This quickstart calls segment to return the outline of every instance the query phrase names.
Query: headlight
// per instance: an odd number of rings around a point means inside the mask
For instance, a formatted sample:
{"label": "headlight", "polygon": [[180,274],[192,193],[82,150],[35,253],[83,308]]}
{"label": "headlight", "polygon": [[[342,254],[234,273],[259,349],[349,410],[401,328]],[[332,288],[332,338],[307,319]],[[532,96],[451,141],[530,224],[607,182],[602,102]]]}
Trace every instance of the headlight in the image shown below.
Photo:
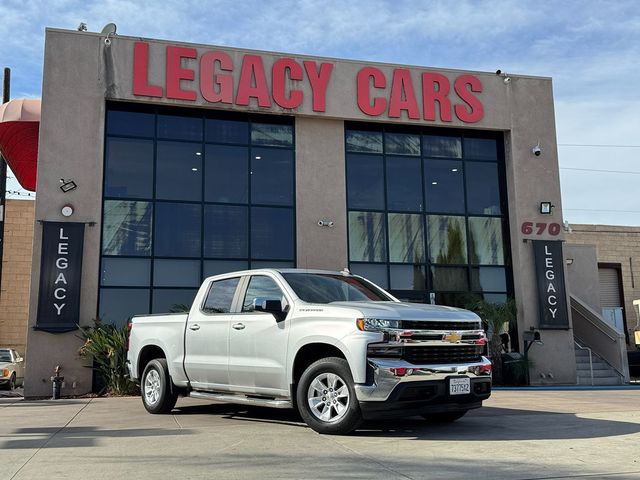
{"label": "headlight", "polygon": [[390,320],[371,318],[360,318],[356,320],[358,330],[365,331],[382,332],[391,329],[398,329],[400,321],[398,320]]}

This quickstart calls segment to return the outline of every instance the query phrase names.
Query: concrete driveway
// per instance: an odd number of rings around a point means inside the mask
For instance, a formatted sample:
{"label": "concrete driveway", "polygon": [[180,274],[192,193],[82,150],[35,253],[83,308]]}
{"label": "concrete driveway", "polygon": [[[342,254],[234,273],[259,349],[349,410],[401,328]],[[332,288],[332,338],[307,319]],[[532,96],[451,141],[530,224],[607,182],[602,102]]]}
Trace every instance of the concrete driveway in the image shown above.
{"label": "concrete driveway", "polygon": [[341,437],[321,436],[304,426],[293,412],[208,403],[181,398],[172,415],[153,416],[145,413],[139,398],[108,398],[48,401],[27,401],[9,398],[0,399],[0,479],[100,479],[129,478],[242,479],[323,478],[376,479],[488,479],[608,478],[618,480],[640,479],[640,389],[628,390],[562,391],[496,391],[483,408],[450,425],[429,425],[417,418],[394,421],[369,422],[353,435]]}

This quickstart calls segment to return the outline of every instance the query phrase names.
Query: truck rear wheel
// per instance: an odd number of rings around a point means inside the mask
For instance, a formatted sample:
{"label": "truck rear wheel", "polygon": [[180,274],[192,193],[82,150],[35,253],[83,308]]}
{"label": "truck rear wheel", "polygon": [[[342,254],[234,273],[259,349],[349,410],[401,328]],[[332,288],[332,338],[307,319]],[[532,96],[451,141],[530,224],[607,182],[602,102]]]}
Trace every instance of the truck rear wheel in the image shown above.
{"label": "truck rear wheel", "polygon": [[306,424],[318,433],[329,434],[346,434],[356,429],[362,420],[360,409],[353,385],[353,379],[347,361],[341,358],[331,357],[318,360],[309,366],[303,373],[297,386],[296,399],[298,410]]}
{"label": "truck rear wheel", "polygon": [[177,401],[177,394],[171,385],[171,380],[168,371],[166,359],[161,358],[151,360],[146,366],[143,373],[141,381],[141,390],[143,405],[148,412],[154,414],[163,414],[171,412]]}

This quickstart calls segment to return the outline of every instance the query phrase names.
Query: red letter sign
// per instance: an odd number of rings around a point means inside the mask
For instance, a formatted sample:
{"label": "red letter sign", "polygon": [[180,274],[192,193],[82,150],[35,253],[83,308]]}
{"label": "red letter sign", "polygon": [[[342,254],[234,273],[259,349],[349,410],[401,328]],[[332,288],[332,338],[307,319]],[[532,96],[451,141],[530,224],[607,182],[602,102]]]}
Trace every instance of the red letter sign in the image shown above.
{"label": "red letter sign", "polygon": [[[232,103],[233,89],[233,78],[231,74],[216,74],[214,69],[217,61],[220,66],[220,70],[231,72],[233,69],[233,62],[229,55],[223,52],[208,52],[201,57],[200,64],[200,90],[203,97],[206,101],[213,103]],[[215,85],[217,85],[219,91],[216,91]]]}
{"label": "red letter sign", "polygon": [[288,96],[286,90],[286,73],[289,72],[289,79],[298,81],[302,80],[303,76],[302,69],[300,65],[292,59],[288,58],[282,58],[274,62],[272,69],[272,84],[273,98],[276,103],[283,108],[290,109],[296,108],[302,103],[303,97],[303,93],[299,90],[295,89],[291,89]]}
{"label": "red letter sign", "polygon": [[[469,109],[465,106],[461,104],[455,105],[455,112],[457,117],[462,121],[468,123],[474,123],[479,121],[483,118],[484,112],[482,103],[470,92],[482,92],[482,85],[479,79],[472,75],[461,75],[454,81],[454,88],[457,95],[470,107]],[[467,84],[470,88],[468,91]]]}
{"label": "red letter sign", "polygon": [[270,107],[271,105],[262,59],[259,55],[245,55],[243,59],[236,97],[236,104],[245,106],[249,105],[249,100],[251,97],[256,98],[260,107]]}
{"label": "red letter sign", "polygon": [[193,70],[180,67],[182,58],[197,59],[197,53],[196,49],[183,47],[169,46],[167,48],[166,78],[167,98],[196,101],[196,91],[186,90],[182,89],[180,85],[181,80],[186,80],[193,81],[195,75]]}
{"label": "red letter sign", "polygon": [[411,78],[410,71],[406,69],[394,69],[389,106],[389,117],[394,118],[400,118],[402,110],[406,110],[410,119],[419,119],[420,117],[413,85]]}
{"label": "red letter sign", "polygon": [[321,63],[319,72],[318,73],[316,63],[312,61],[304,61],[303,63],[311,85],[313,101],[313,110],[317,112],[324,112],[326,109],[326,93],[331,73],[334,65],[330,63]]}
{"label": "red letter sign", "polygon": [[163,97],[163,89],[159,86],[149,85],[148,80],[149,52],[149,44],[145,42],[136,42],[134,45],[133,72],[133,95],[140,96],[159,97]]}
{"label": "red letter sign", "polygon": [[375,98],[371,105],[369,86],[370,86],[370,78],[373,78],[373,88],[385,88],[386,84],[386,80],[384,75],[379,69],[372,67],[364,67],[357,73],[357,100],[360,110],[364,113],[371,116],[379,116],[386,110],[386,99],[382,98]]}
{"label": "red letter sign", "polygon": [[440,120],[444,122],[451,122],[451,104],[448,96],[450,89],[450,84],[448,80],[444,75],[436,73],[422,73],[423,102],[424,120],[436,121],[435,107],[436,101],[439,106]]}

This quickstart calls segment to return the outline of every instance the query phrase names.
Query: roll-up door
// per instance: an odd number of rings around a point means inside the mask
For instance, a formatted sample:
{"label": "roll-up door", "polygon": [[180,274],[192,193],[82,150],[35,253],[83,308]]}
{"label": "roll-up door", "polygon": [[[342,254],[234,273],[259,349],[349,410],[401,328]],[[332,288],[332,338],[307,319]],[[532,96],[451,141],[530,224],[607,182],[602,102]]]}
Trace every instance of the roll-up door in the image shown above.
{"label": "roll-up door", "polygon": [[619,269],[608,267],[598,267],[602,314],[605,321],[618,330],[624,332],[624,317],[622,301],[622,296],[620,290],[620,284]]}

